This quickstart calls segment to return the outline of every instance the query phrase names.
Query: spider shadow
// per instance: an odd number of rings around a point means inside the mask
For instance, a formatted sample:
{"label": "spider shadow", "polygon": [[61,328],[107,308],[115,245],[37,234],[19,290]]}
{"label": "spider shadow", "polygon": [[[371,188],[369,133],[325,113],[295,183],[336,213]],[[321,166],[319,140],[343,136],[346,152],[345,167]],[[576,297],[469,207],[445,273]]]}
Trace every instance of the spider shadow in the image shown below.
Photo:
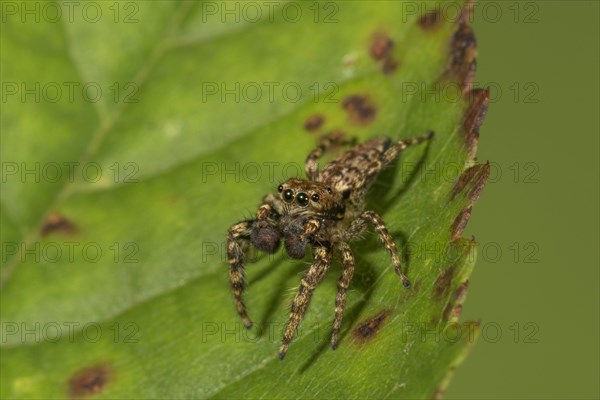
{"label": "spider shadow", "polygon": [[[402,151],[395,162],[382,171],[380,175],[373,185],[367,197],[373,199],[372,203],[376,204],[378,209],[383,212],[390,208],[395,202],[402,198],[405,194],[412,186],[419,177],[431,150],[431,141],[425,142],[425,149],[418,161],[414,164],[414,168],[403,181],[403,185],[394,193],[391,196],[389,192],[390,185],[383,184],[382,182],[395,182],[398,174],[400,161],[402,158]],[[383,199],[377,201],[374,199]]]}
{"label": "spider shadow", "polygon": [[[377,278],[377,271],[360,255],[356,257],[356,270],[352,281],[351,288],[356,289],[363,293],[362,297],[354,304],[345,311],[338,341],[339,345],[350,345],[350,342],[346,343],[345,337],[350,333],[350,328],[354,325],[365,306],[369,303],[373,293],[373,283]],[[317,348],[309,359],[300,367],[299,372],[302,373],[306,372],[314,363],[330,346],[332,329],[328,329],[326,334],[322,337]],[[338,272],[341,274],[341,266]]]}
{"label": "spider shadow", "polygon": [[260,338],[268,331],[269,324],[282,301],[286,298],[287,289],[285,283],[293,277],[306,270],[311,263],[303,260],[293,260],[285,254],[284,249],[268,266],[253,279],[253,284],[272,274],[277,266],[281,267],[288,268],[287,272],[281,274],[276,282],[274,283],[275,291],[267,301],[267,306],[258,324],[257,337]]}

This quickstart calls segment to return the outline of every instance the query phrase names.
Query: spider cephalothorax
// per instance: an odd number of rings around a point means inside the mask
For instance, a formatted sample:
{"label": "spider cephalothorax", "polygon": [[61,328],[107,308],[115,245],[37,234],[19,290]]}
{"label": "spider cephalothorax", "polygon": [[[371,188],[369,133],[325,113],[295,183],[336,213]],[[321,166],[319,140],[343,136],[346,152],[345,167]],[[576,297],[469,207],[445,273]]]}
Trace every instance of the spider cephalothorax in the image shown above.
{"label": "spider cephalothorax", "polygon": [[321,225],[331,225],[332,222],[344,219],[345,206],[343,194],[334,191],[329,187],[321,183],[301,179],[293,178],[278,186],[278,190],[281,202],[268,196],[265,200],[277,203],[277,208],[265,208],[264,213],[269,213],[257,222],[251,234],[251,241],[254,246],[261,250],[268,252],[274,252],[278,247],[281,239],[283,238],[286,251],[291,258],[300,259],[305,256],[308,243],[320,239],[314,235],[320,226],[314,226],[315,232],[306,231],[306,227],[309,222]]}
{"label": "spider cephalothorax", "polygon": [[277,187],[278,195],[272,193],[265,196],[255,219],[243,221],[232,226],[228,232],[227,251],[231,285],[237,310],[247,328],[253,326],[242,299],[244,287],[244,262],[246,246],[250,243],[259,250],[269,253],[275,252],[283,241],[286,252],[291,258],[302,259],[308,247],[312,248],[313,262],[303,277],[299,290],[294,299],[279,354],[283,358],[312,297],[313,292],[329,268],[333,252],[339,253],[342,259],[343,271],[339,279],[331,344],[333,349],[337,347],[347,290],[352,279],[354,268],[354,258],[348,243],[360,236],[369,224],[373,225],[383,243],[390,253],[395,270],[406,288],[411,284],[402,272],[400,260],[396,246],[381,217],[373,211],[364,211],[366,193],[377,176],[385,166],[397,158],[400,152],[410,145],[417,144],[432,137],[432,131],[415,139],[395,141],[386,138],[370,140],[354,147],[332,161],[319,173],[318,159],[327,151],[336,146],[354,143],[338,133],[324,136],[315,150],[310,153],[305,164],[307,179],[291,178]]}
{"label": "spider cephalothorax", "polygon": [[281,199],[284,203],[285,213],[296,216],[307,215],[316,216],[320,218],[340,220],[344,218],[345,205],[344,198],[342,193],[335,192],[328,185],[318,182],[295,178],[291,178],[279,186],[278,190]]}

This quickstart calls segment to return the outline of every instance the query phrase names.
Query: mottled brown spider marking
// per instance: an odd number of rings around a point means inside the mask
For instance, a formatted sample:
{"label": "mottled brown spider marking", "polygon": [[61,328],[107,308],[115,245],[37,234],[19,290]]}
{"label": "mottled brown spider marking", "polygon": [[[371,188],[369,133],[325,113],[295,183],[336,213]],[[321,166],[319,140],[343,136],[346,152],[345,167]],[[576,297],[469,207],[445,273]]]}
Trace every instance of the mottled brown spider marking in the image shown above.
{"label": "mottled brown spider marking", "polygon": [[244,221],[231,227],[228,234],[227,241],[227,261],[230,266],[229,277],[231,287],[234,298],[236,309],[244,324],[248,329],[252,327],[253,323],[247,314],[246,307],[242,297],[245,286],[244,260],[246,243],[252,233],[251,228],[253,224],[249,221]]}
{"label": "mottled brown spider marking", "polygon": [[352,138],[347,137],[342,131],[336,130],[326,134],[321,137],[317,146],[307,157],[305,161],[305,171],[309,180],[316,180],[319,174],[318,161],[325,153],[333,151],[341,146],[348,145],[354,145],[356,141]]}
{"label": "mottled brown spider marking", "polygon": [[463,209],[455,219],[451,227],[451,240],[453,241],[459,239],[464,231],[471,215],[472,207],[468,207]]}
{"label": "mottled brown spider marking", "polygon": [[349,245],[343,242],[338,247],[342,255],[343,271],[337,283],[337,291],[335,303],[335,313],[331,341],[331,349],[337,349],[343,314],[345,309],[346,299],[346,294],[353,276],[355,265],[355,260]]}
{"label": "mottled brown spider marking", "polygon": [[372,211],[366,211],[358,218],[353,223],[354,227],[352,226],[348,229],[351,231],[364,231],[364,225],[371,223],[375,227],[380,239],[390,254],[395,271],[399,277],[404,287],[410,287],[410,282],[402,271],[401,260],[394,241],[381,217],[376,213]]}
{"label": "mottled brown spider marking", "polygon": [[418,22],[419,26],[425,31],[433,31],[439,27],[442,20],[442,15],[440,9],[435,9],[437,10],[431,11],[426,13],[421,16]]}
{"label": "mottled brown spider marking", "polygon": [[313,264],[305,274],[301,281],[299,289],[293,301],[291,306],[289,319],[284,332],[283,337],[282,344],[279,351],[279,357],[281,361],[284,357],[300,322],[303,318],[312,297],[314,291],[325,275],[330,266],[331,256],[331,250],[326,247],[318,247],[314,249]]}
{"label": "mottled brown spider marking", "polygon": [[68,383],[70,397],[77,398],[101,393],[104,388],[113,375],[110,368],[105,363],[91,367],[82,369],[73,374]]}
{"label": "mottled brown spider marking", "polygon": [[452,280],[454,276],[455,272],[455,268],[456,267],[452,266],[447,269],[441,272],[436,280],[434,287],[434,297],[436,300],[440,300],[446,296],[450,288]]}
{"label": "mottled brown spider marking", "polygon": [[40,230],[40,235],[44,237],[50,234],[54,233],[73,234],[77,232],[77,228],[76,225],[65,217],[57,213],[51,213],[47,218],[42,226]]}
{"label": "mottled brown spider marking", "polygon": [[362,322],[355,328],[353,332],[353,336],[358,343],[363,344],[372,339],[381,329],[383,324],[386,319],[390,314],[390,310],[384,310],[374,316]]}
{"label": "mottled brown spider marking", "polygon": [[319,229],[321,225],[321,222],[317,219],[311,219],[306,222],[304,233],[303,231],[300,236],[300,240],[303,241],[307,240],[316,233]]}
{"label": "mottled brown spider marking", "polygon": [[387,35],[383,33],[376,33],[372,38],[370,47],[369,52],[371,56],[374,60],[379,61],[387,58],[394,46],[393,40]]}
{"label": "mottled brown spider marking", "polygon": [[371,123],[375,118],[377,109],[374,104],[364,95],[352,95],[343,100],[342,106],[347,112],[350,120],[356,124],[363,125]]}
{"label": "mottled brown spider marking", "polygon": [[318,130],[323,124],[325,120],[325,119],[322,115],[318,114],[314,114],[307,118],[304,124],[304,129],[310,132],[312,132]]}

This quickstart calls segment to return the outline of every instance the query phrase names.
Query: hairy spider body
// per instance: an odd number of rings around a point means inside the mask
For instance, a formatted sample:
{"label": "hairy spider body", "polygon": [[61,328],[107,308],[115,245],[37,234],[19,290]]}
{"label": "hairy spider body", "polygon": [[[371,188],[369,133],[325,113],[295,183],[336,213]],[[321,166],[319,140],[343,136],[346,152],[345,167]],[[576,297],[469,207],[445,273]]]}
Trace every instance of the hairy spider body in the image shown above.
{"label": "hairy spider body", "polygon": [[372,139],[355,146],[332,161],[319,173],[318,159],[337,146],[353,144],[355,142],[338,133],[332,133],[321,138],[319,145],[308,155],[305,165],[307,179],[292,178],[278,186],[279,196],[271,193],[264,197],[255,219],[243,221],[233,225],[229,230],[227,241],[227,256],[231,286],[237,311],[247,328],[253,326],[241,296],[245,287],[244,274],[244,257],[249,244],[264,252],[271,253],[277,251],[282,240],[287,254],[294,259],[303,259],[308,247],[312,248],[313,263],[303,276],[299,289],[292,303],[290,313],[279,352],[280,359],[284,358],[290,343],[309,305],[313,292],[329,268],[334,251],[342,257],[343,271],[338,281],[331,344],[333,350],[337,347],[347,291],[353,276],[355,261],[348,243],[358,238],[371,223],[390,254],[394,268],[406,288],[411,284],[401,270],[401,260],[394,241],[380,216],[372,211],[364,211],[367,191],[383,168],[395,160],[406,147],[420,143],[432,137],[433,133],[429,132],[414,139],[394,141],[387,138]]}

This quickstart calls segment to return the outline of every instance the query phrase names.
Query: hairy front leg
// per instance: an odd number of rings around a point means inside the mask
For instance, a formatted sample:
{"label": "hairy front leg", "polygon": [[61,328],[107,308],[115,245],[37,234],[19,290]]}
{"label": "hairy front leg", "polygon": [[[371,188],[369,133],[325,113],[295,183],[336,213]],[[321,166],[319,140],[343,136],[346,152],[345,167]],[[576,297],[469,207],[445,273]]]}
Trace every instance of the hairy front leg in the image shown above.
{"label": "hairy front leg", "polygon": [[258,226],[265,226],[271,221],[277,218],[282,214],[284,210],[284,206],[282,201],[278,197],[272,193],[270,193],[263,198],[261,205],[257,211],[256,215]]}
{"label": "hairy front leg", "polygon": [[253,220],[238,223],[232,226],[229,230],[227,238],[227,261],[229,265],[229,278],[235,305],[236,309],[244,324],[248,329],[252,327],[253,323],[247,314],[246,307],[242,297],[245,286],[245,272],[244,268],[245,248],[251,235]]}
{"label": "hairy front leg", "polygon": [[314,291],[323,278],[329,268],[331,259],[331,249],[323,246],[314,247],[313,263],[307,272],[303,276],[299,289],[292,302],[290,314],[284,333],[282,343],[279,352],[279,358],[283,359],[288,349],[290,343],[297,329],[299,324],[303,318],[310,302]]}
{"label": "hairy front leg", "polygon": [[347,289],[348,289],[352,279],[355,267],[355,260],[348,244],[341,242],[338,246],[342,256],[343,270],[341,275],[337,283],[337,291],[335,303],[335,313],[331,341],[331,348],[336,349],[337,348],[343,315],[345,309]]}
{"label": "hairy front leg", "polygon": [[308,220],[304,227],[304,232],[300,235],[300,239],[301,241],[305,241],[307,240],[319,230],[321,226],[321,224],[320,220],[316,219],[312,219]]}

